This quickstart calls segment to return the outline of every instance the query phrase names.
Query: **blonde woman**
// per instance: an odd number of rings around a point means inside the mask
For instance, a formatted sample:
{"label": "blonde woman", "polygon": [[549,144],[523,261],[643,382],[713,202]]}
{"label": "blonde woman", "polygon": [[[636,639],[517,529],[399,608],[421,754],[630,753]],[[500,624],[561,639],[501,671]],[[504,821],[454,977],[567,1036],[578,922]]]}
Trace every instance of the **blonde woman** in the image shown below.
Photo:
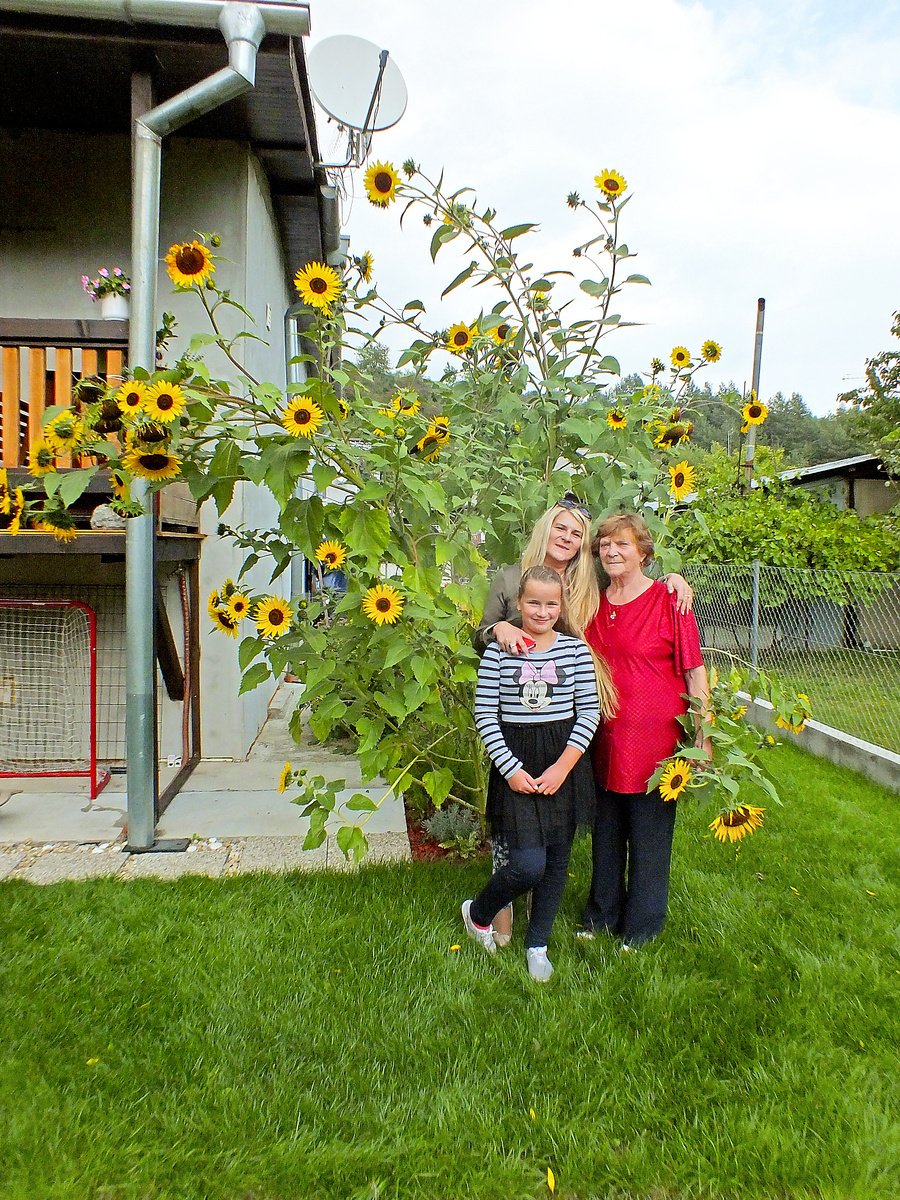
{"label": "blonde woman", "polygon": [[[557,572],[563,579],[563,610],[558,629],[580,638],[598,611],[600,598],[597,564],[591,550],[591,513],[572,493],[567,493],[537,520],[520,562],[500,568],[494,576],[475,638],[475,647],[481,653],[494,641],[508,653],[529,655],[529,640],[523,632],[517,605],[522,572],[539,564]],[[680,575],[672,574],[665,578],[667,590],[674,592],[679,611],[690,611],[693,597],[692,589]],[[615,708],[615,695],[605,663],[596,660],[601,707],[606,712]],[[508,945],[511,936],[512,912],[510,908],[498,914],[494,921],[494,937],[499,946]],[[494,839],[494,869],[506,866],[508,859],[507,849],[501,839]]]}

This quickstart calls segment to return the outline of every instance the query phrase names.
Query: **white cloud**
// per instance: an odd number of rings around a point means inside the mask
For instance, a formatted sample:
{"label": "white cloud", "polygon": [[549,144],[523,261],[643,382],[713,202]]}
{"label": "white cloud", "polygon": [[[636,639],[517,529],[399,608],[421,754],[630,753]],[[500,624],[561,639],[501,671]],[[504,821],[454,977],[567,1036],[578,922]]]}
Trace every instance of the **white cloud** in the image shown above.
{"label": "white cloud", "polygon": [[[761,392],[800,391],[815,412],[830,411],[837,393],[861,377],[866,357],[887,346],[891,313],[900,305],[900,241],[895,214],[900,187],[898,87],[893,67],[900,41],[887,7],[861,16],[813,2],[779,8],[770,0],[736,6],[648,0],[622,5],[583,0],[538,4],[530,0],[458,0],[451,8],[394,0],[334,0],[313,8],[313,42],[334,33],[354,33],[389,49],[408,83],[409,111],[397,128],[375,136],[373,156],[399,162],[409,156],[458,185],[469,184],[508,221],[538,220],[542,230],[531,246],[538,266],[580,267],[569,255],[585,228],[564,205],[568,190],[591,196],[595,173],[611,166],[625,174],[634,198],[623,216],[624,240],[641,255],[632,268],[651,277],[653,289],[635,288],[623,297],[623,317],[647,322],[644,328],[623,331],[607,344],[627,369],[641,369],[652,354],[712,336],[726,349],[718,378],[743,382],[750,375],[757,296],[768,301]],[[455,265],[431,267],[425,231],[412,225],[400,235],[395,210],[375,211],[364,199],[359,172],[346,181],[357,197],[344,216],[356,250],[372,249],[379,283],[395,300],[418,296],[444,321],[469,316],[462,291],[432,309]],[[327,155],[332,127],[321,125],[322,146]]]}

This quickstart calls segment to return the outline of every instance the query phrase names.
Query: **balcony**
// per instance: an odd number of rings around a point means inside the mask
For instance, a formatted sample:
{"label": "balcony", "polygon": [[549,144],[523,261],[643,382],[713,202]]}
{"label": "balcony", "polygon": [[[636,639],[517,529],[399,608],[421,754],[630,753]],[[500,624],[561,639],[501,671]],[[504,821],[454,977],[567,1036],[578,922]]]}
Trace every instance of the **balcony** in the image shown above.
{"label": "balcony", "polygon": [[[71,404],[78,379],[96,378],[114,387],[122,380],[128,345],[128,321],[105,320],[43,320],[0,317],[0,464],[7,469],[10,485],[26,487],[34,482],[27,471],[29,445],[39,437],[46,408]],[[91,509],[111,496],[109,471],[99,470],[73,511],[84,529],[75,542],[62,546],[45,533],[23,531],[15,538],[3,539],[3,553],[106,553],[123,550],[124,534],[117,531],[97,532],[89,529]],[[167,558],[166,544],[171,538],[179,543],[169,547],[174,558],[186,558],[185,538],[198,537],[198,511],[185,484],[175,483],[155,497],[159,558]],[[86,464],[67,456],[59,458],[62,472]]]}

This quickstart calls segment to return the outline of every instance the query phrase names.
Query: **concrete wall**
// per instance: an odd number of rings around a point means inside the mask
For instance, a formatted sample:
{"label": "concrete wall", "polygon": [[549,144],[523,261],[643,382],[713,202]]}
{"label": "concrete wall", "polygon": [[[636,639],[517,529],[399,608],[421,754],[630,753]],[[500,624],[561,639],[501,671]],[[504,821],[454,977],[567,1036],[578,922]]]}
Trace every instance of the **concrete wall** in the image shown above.
{"label": "concrete wall", "polygon": [[[15,136],[0,130],[0,188],[4,211],[0,236],[0,317],[89,318],[100,314],[81,288],[81,275],[94,275],[99,266],[130,268],[130,147],[128,138],[27,131]],[[254,328],[235,309],[221,314],[222,329],[230,335],[247,328],[266,338],[268,346],[248,338],[238,342],[241,361],[254,376],[285,386],[283,313],[292,300],[265,175],[247,147],[233,143],[174,138],[164,142],[158,312],[173,311],[181,333],[171,345],[170,357],[177,357],[194,332],[209,332],[208,321],[196,296],[175,293],[165,271],[164,256],[170,244],[192,238],[199,231],[220,234],[216,280],[258,317]],[[264,720],[274,681],[241,698],[235,641],[212,633],[204,611],[201,615],[202,742],[205,756],[244,758]],[[211,502],[201,512],[201,527],[207,535],[201,562],[201,600],[240,569],[241,557],[216,531],[220,518]],[[231,526],[269,527],[276,520],[277,506],[266,489],[240,488],[223,519]],[[252,591],[288,590],[287,577],[269,588],[269,570],[260,564],[245,580]],[[234,380],[239,373],[215,347],[206,356],[214,377]],[[165,721],[168,746],[172,721]]]}

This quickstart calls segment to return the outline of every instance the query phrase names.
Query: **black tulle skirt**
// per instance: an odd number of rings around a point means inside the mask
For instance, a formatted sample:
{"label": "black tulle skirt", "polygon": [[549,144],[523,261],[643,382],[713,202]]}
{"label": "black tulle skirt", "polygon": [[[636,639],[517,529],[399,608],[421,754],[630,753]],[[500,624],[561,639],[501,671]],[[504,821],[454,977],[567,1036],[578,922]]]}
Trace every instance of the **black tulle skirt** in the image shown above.
{"label": "black tulle skirt", "polygon": [[[583,754],[557,793],[551,796],[515,793],[495,766],[491,765],[488,784],[486,814],[492,835],[502,839],[511,847],[520,848],[544,846],[572,840],[579,825],[592,826],[595,806],[595,787],[589,754]],[[524,763],[525,769],[533,776],[537,776],[558,760],[565,748],[575,719],[543,724],[501,724],[503,736],[511,752]]]}

